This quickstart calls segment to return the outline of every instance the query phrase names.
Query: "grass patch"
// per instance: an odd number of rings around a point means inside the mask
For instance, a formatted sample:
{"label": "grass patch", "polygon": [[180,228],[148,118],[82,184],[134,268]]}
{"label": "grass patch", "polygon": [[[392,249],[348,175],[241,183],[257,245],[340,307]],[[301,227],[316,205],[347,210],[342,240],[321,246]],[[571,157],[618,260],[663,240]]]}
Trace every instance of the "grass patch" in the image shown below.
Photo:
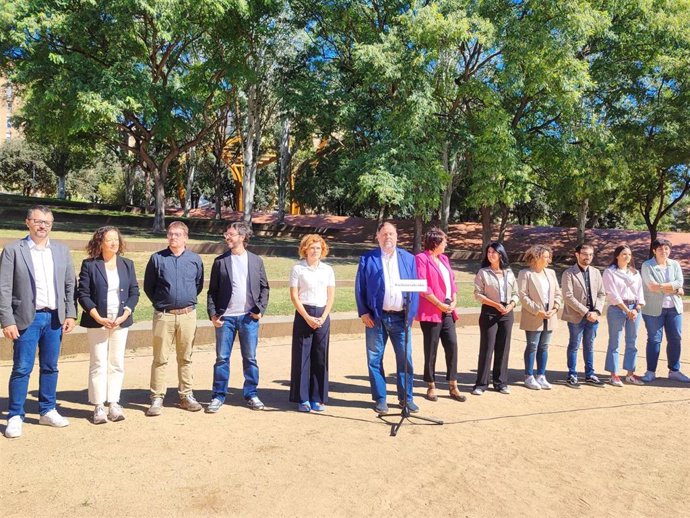
{"label": "grass patch", "polygon": [[[293,315],[294,311],[294,307],[290,300],[288,288],[273,288],[270,290],[269,303],[266,315],[275,316]],[[354,296],[354,288],[348,287],[336,287],[334,307],[333,312],[345,312],[356,311],[356,306]],[[135,321],[143,321],[152,320],[153,314],[153,308],[146,295],[142,292],[139,303],[135,310],[134,317]],[[204,288],[198,299],[199,303],[197,307],[198,319],[207,319],[207,290]]]}

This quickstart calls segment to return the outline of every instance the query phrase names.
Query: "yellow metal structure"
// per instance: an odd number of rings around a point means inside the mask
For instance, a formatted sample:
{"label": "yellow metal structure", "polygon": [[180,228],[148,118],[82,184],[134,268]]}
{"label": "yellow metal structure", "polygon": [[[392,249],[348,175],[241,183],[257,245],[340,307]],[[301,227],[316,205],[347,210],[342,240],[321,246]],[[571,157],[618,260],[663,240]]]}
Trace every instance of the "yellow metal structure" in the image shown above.
{"label": "yellow metal structure", "polygon": [[[242,143],[240,136],[235,136],[227,139],[223,153],[223,159],[231,172],[232,176],[235,181],[235,198],[237,202],[237,211],[244,211],[243,186],[244,170]],[[258,158],[257,169],[261,169],[276,161],[279,157],[274,153],[266,153]]]}

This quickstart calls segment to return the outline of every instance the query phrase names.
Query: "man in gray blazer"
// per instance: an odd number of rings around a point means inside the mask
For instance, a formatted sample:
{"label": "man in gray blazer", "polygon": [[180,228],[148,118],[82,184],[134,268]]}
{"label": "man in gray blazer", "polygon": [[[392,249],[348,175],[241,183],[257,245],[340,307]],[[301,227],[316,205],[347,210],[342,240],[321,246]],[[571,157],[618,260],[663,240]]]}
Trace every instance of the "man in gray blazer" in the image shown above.
{"label": "man in gray blazer", "polygon": [[568,376],[565,383],[572,388],[580,388],[577,373],[577,354],[582,341],[585,366],[585,381],[590,384],[597,385],[603,384],[595,374],[593,365],[594,357],[594,343],[605,300],[605,292],[603,285],[601,273],[591,265],[594,253],[593,246],[586,244],[576,246],[575,254],[577,263],[564,271],[562,275],[562,292],[564,304],[563,311],[561,318],[568,323],[569,335],[569,341],[567,351]]}
{"label": "man in gray blazer", "polygon": [[259,380],[259,369],[256,356],[258,342],[259,322],[266,310],[269,297],[269,286],[263,262],[260,257],[246,250],[246,245],[252,234],[251,226],[244,222],[236,222],[229,224],[224,235],[229,250],[214,259],[211,272],[207,300],[207,308],[208,314],[216,330],[216,359],[213,378],[212,399],[206,410],[207,414],[219,412],[224,403],[229,381],[229,361],[235,337],[238,333],[242,358],[244,378],[243,395],[247,405],[254,410],[262,410],[264,405],[257,395],[257,388]]}
{"label": "man in gray blazer", "polygon": [[8,423],[4,435],[9,438],[21,437],[24,415],[24,406],[28,391],[29,378],[33,368],[37,349],[39,354],[40,375],[39,382],[39,423],[62,428],[70,423],[56,411],[56,394],[58,374],[57,366],[63,332],[68,333],[74,328],[77,314],[75,295],[76,278],[69,249],[63,245],[52,241],[48,237],[54,221],[51,209],[37,204],[29,210],[25,221],[30,235],[7,246],[0,257],[0,323],[4,336],[14,342],[13,367],[9,382],[9,400]]}

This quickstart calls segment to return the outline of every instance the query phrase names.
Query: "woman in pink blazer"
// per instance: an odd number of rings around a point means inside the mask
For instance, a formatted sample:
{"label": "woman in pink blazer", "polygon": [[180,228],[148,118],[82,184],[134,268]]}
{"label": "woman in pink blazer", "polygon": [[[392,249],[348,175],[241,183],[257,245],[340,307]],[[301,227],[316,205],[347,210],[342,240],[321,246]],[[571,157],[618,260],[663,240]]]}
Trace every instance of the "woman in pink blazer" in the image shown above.
{"label": "woman in pink blazer", "polygon": [[465,396],[460,393],[457,384],[457,339],[455,325],[457,319],[456,306],[457,291],[454,274],[447,257],[444,253],[447,243],[446,234],[438,228],[432,227],[424,237],[424,251],[415,257],[418,277],[427,281],[428,289],[420,298],[418,311],[416,318],[420,323],[424,338],[424,380],[428,385],[426,398],[432,402],[438,399],[435,390],[435,367],[439,338],[445,351],[447,370],[446,379],[449,383],[450,397],[458,401],[465,401]]}

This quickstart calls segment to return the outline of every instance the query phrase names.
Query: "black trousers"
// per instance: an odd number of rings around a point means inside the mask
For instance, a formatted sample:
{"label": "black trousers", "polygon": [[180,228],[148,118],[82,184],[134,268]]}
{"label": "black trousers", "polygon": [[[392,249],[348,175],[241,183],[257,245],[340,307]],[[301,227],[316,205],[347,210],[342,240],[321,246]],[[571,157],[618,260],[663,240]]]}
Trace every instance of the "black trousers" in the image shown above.
{"label": "black trousers", "polygon": [[451,314],[443,314],[441,323],[420,321],[420,326],[423,332],[424,346],[424,381],[428,383],[435,382],[435,369],[439,341],[440,340],[444,349],[447,369],[446,380],[457,380],[457,364],[458,360],[457,339],[455,323]]}
{"label": "black trousers", "polygon": [[[330,333],[330,315],[320,328],[312,329],[298,312],[295,312],[293,326],[290,392],[289,401],[298,403],[307,401],[327,403],[328,398],[328,352]],[[305,305],[305,309],[310,316],[317,317],[322,316],[325,308]]]}
{"label": "black trousers", "polygon": [[480,344],[477,373],[475,388],[487,389],[489,381],[489,372],[493,355],[493,363],[492,382],[495,387],[508,384],[508,366],[512,328],[514,321],[514,315],[512,311],[506,315],[502,315],[496,308],[483,304],[481,310],[479,321],[480,335]]}

